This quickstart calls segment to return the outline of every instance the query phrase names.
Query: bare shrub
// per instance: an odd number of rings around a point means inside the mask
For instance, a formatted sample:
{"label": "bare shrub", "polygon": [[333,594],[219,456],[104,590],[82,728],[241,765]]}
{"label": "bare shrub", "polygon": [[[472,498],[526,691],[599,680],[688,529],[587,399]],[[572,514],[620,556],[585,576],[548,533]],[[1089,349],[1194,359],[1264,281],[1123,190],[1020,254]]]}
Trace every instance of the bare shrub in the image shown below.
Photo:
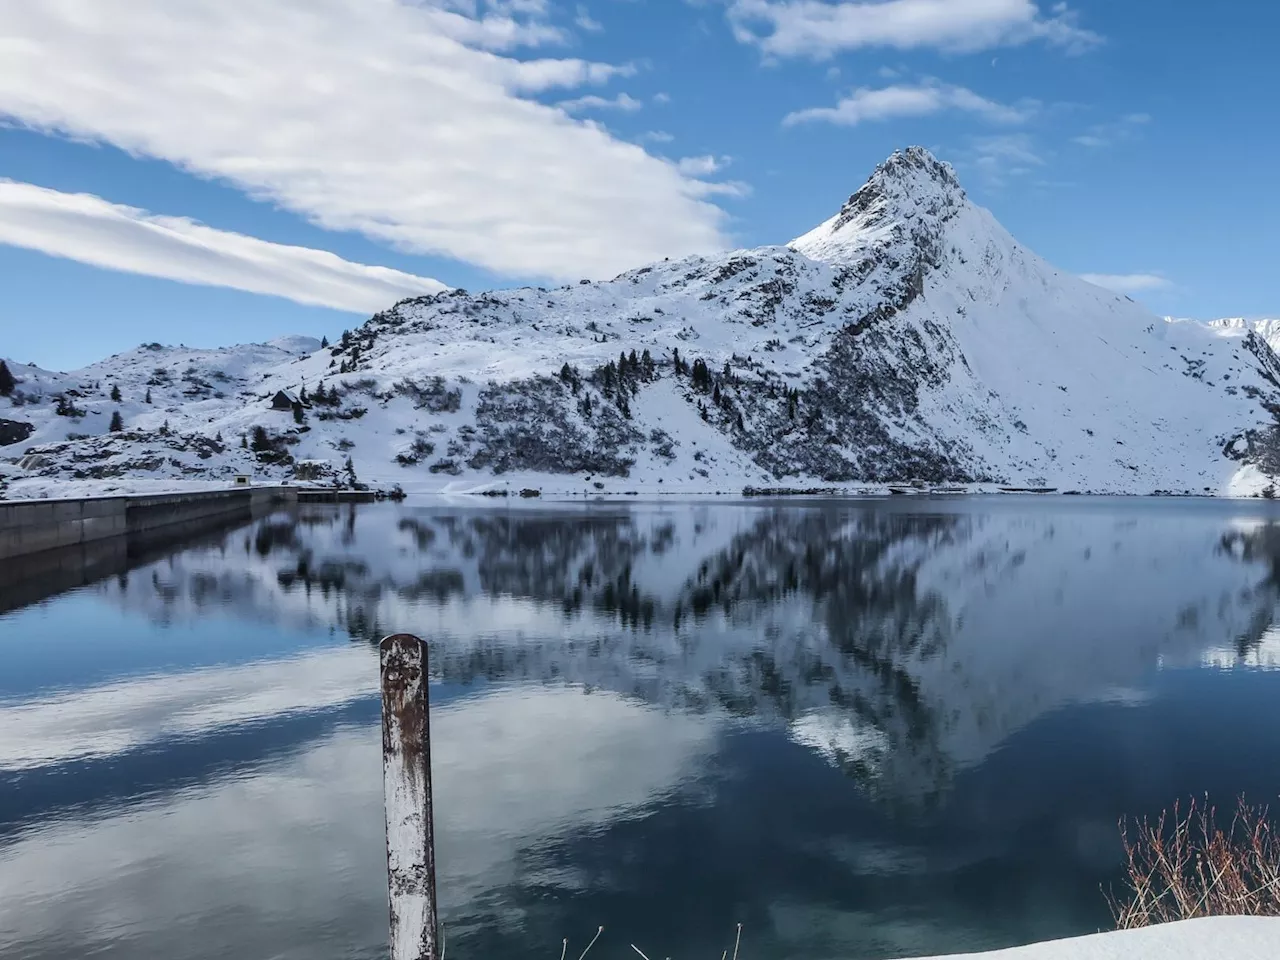
{"label": "bare shrub", "polygon": [[1280,916],[1280,833],[1270,820],[1268,807],[1250,805],[1241,797],[1229,826],[1225,830],[1217,824],[1217,809],[1206,800],[1201,804],[1192,799],[1184,814],[1179,804],[1161,814],[1154,823],[1145,818],[1134,822],[1132,837],[1128,820],[1121,820],[1120,828],[1128,863],[1127,897],[1106,896],[1120,930],[1207,916]]}

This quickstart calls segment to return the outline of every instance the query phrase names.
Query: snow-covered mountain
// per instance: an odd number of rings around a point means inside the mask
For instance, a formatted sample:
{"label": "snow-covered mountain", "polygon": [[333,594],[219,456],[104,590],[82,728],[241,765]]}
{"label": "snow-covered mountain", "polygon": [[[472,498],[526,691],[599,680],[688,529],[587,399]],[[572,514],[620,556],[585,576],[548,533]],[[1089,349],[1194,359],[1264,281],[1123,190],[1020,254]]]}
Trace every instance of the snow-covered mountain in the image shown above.
{"label": "snow-covered mountain", "polygon": [[[96,485],[217,481],[250,469],[262,478],[401,484],[408,492],[534,486],[548,493],[739,490],[744,486],[872,485],[911,480],[1122,492],[1251,493],[1266,485],[1275,409],[1280,409],[1280,360],[1254,329],[1160,319],[1129,300],[1057,270],[1018,244],[988,212],[970,203],[950,167],[918,147],[892,155],[832,218],[790,244],[651,264],[607,281],[472,294],[460,289],[400,302],[322,350],[303,340],[211,351],[149,345],[65,376],[10,363],[19,380],[10,436],[9,494],[30,495],[85,480]],[[123,430],[108,431],[117,410]]]}

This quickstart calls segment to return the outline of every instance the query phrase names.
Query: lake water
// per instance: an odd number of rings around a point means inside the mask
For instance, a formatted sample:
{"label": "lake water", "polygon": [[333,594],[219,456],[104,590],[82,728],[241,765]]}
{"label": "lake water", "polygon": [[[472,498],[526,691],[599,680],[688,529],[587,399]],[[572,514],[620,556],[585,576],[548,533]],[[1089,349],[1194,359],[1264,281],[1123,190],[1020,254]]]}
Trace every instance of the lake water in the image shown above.
{"label": "lake water", "polygon": [[[1121,880],[1117,820],[1207,792],[1221,804],[1280,795],[1280,513],[1268,503],[1008,498],[981,500],[459,506],[417,503],[307,508],[213,536],[163,556],[127,557],[107,579],[0,614],[0,956],[29,959],[385,958],[387,927],[375,640],[398,630],[429,637],[440,900],[450,957],[496,959],[577,956],[602,924],[592,959],[635,957],[717,960],[744,923],[741,956],[750,960],[853,960],[991,948],[1110,927],[1101,887]],[[39,582],[9,595],[38,598]]]}

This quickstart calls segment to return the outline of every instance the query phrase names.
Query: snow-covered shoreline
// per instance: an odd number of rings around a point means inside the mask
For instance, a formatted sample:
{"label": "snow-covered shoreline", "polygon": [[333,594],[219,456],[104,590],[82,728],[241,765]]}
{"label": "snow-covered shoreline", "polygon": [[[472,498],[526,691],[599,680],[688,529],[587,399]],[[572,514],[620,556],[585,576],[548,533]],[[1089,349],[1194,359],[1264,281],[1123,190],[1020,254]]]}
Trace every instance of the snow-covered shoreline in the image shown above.
{"label": "snow-covered shoreline", "polygon": [[[397,485],[411,503],[444,500],[470,500],[479,504],[533,498],[540,502],[571,503],[598,500],[672,500],[709,501],[902,500],[1015,499],[1057,502],[1083,499],[1146,500],[1150,499],[1230,502],[1263,499],[1261,492],[1271,481],[1263,475],[1245,476],[1221,493],[1211,493],[1084,490],[1037,492],[1027,489],[1003,489],[997,484],[973,484],[915,488],[905,484],[821,484],[753,486],[749,485],[723,488],[628,482],[626,478],[608,478],[598,486],[551,475],[520,475],[435,485],[406,483],[374,487],[388,492]],[[143,496],[237,489],[222,479],[182,481],[140,477],[115,480],[66,480],[24,476],[10,484],[0,497],[0,501],[59,500],[122,496]]]}
{"label": "snow-covered shoreline", "polygon": [[1116,931],[977,954],[949,955],[921,960],[1066,960],[1268,960],[1280,954],[1280,918],[1217,917],[1191,920],[1133,930]]}

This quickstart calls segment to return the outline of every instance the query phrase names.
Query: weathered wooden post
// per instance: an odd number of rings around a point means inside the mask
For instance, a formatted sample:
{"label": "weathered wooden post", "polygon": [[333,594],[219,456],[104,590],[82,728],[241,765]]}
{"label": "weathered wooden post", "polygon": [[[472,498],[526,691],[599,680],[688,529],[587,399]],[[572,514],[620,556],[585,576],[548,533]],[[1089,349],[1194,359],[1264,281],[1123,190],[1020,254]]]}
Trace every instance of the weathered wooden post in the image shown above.
{"label": "weathered wooden post", "polygon": [[380,643],[383,769],[389,891],[391,960],[439,960],[429,723],[429,706],[426,644],[415,635],[399,634],[386,637]]}

